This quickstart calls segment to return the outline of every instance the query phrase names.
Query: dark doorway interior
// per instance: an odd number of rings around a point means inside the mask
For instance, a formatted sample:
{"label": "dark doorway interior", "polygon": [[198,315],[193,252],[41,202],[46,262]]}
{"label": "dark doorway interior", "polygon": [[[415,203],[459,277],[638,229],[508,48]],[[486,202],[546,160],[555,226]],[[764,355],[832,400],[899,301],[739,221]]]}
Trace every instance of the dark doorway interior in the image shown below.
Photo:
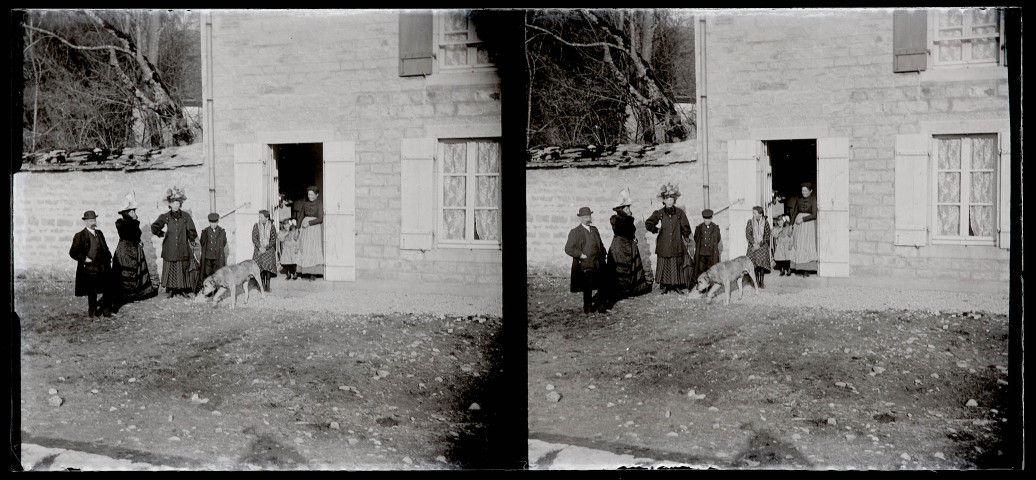
{"label": "dark doorway interior", "polygon": [[800,196],[801,182],[811,182],[814,186],[814,196],[816,192],[817,162],[816,140],[812,139],[790,140],[770,141],[766,142],[772,170],[772,188],[774,193],[783,197],[788,198]]}
{"label": "dark doorway interior", "polygon": [[283,144],[273,145],[273,153],[278,174],[278,186],[279,192],[287,195],[290,200],[304,199],[308,186],[315,185],[322,190],[322,143],[306,143],[304,144]]}

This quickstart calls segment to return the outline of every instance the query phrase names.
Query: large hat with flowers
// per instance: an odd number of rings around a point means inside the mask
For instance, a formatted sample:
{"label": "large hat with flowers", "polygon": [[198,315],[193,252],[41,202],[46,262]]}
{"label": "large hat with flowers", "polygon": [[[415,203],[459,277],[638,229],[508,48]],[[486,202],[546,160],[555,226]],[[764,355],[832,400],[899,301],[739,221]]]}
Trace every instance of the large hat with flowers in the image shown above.
{"label": "large hat with flowers", "polygon": [[680,196],[679,187],[671,182],[667,182],[666,184],[662,185],[660,191],[659,196],[663,199],[670,196],[675,198]]}
{"label": "large hat with flowers", "polygon": [[182,203],[187,199],[184,189],[180,188],[174,186],[167,190],[166,200],[167,202],[178,201]]}

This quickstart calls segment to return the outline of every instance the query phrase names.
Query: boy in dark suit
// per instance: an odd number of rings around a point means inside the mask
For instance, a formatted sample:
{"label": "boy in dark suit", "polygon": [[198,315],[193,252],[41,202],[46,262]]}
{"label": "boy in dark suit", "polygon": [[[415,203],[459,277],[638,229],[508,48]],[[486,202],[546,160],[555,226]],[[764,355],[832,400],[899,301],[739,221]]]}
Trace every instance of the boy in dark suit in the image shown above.
{"label": "boy in dark suit", "polygon": [[[84,212],[83,219],[85,228],[75,234],[69,253],[70,257],[77,261],[74,295],[78,297],[83,296],[88,296],[88,314],[91,318],[96,317],[99,311],[106,317],[111,317],[110,307],[103,294],[110,282],[109,275],[111,266],[112,256],[102,232],[97,229],[96,213],[91,210]],[[103,295],[98,300],[98,294]]]}
{"label": "boy in dark suit", "polygon": [[[603,294],[607,290],[605,270],[607,251],[600,236],[598,229],[592,225],[592,211],[587,207],[581,207],[577,215],[580,219],[580,225],[570,231],[565,247],[565,252],[573,258],[572,264],[570,290],[572,293],[583,292],[583,311],[587,314],[595,310],[605,311],[608,307]],[[593,293],[594,289],[599,290],[598,298],[594,302]]]}
{"label": "boy in dark suit", "polygon": [[694,240],[696,248],[695,254],[694,271],[692,281],[696,282],[697,278],[720,260],[720,253],[719,248],[721,237],[720,232],[720,228],[712,222],[713,212],[710,208],[702,211],[703,222],[695,227]]}
{"label": "boy in dark suit", "polygon": [[210,225],[203,230],[200,237],[200,242],[202,262],[199,281],[197,283],[197,289],[201,288],[202,281],[220,268],[226,265],[226,256],[227,238],[225,230],[217,224],[221,216],[217,213],[209,213],[208,218]]}

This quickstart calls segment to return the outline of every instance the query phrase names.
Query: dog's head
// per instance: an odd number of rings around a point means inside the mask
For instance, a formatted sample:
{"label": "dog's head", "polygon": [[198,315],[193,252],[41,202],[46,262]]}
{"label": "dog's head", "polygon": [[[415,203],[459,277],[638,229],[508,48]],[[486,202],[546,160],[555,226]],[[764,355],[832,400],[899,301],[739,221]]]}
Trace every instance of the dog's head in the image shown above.
{"label": "dog's head", "polygon": [[210,296],[217,290],[214,279],[210,276],[203,280],[201,289],[200,294],[203,296]]}
{"label": "dog's head", "polygon": [[711,284],[707,272],[699,275],[696,285],[696,290],[701,293],[705,293],[709,288]]}

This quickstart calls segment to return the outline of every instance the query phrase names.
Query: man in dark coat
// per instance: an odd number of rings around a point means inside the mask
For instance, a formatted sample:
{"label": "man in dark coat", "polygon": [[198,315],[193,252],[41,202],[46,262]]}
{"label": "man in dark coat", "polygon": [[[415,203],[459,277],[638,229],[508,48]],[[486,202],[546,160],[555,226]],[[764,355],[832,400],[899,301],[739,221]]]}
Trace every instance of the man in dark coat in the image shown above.
{"label": "man in dark coat", "polygon": [[[587,314],[595,310],[604,311],[607,307],[607,303],[601,294],[607,290],[605,270],[607,250],[597,228],[592,225],[592,211],[587,207],[582,207],[577,214],[580,220],[580,225],[572,229],[569,233],[565,248],[565,253],[573,258],[571,272],[570,292],[583,292],[583,311]],[[593,295],[593,290],[600,290],[596,303]]]}
{"label": "man in dark coat", "polygon": [[[75,234],[69,253],[70,257],[77,261],[76,277],[74,295],[78,297],[83,296],[88,296],[88,317],[96,317],[99,311],[106,317],[111,316],[110,308],[104,294],[110,281],[109,274],[111,266],[112,256],[102,232],[96,228],[97,224],[95,211],[85,211],[83,218],[85,228]],[[103,295],[98,300],[98,294]]]}
{"label": "man in dark coat", "polygon": [[200,276],[197,283],[196,290],[201,288],[202,281],[220,268],[226,265],[226,257],[227,237],[226,232],[218,223],[220,216],[218,213],[209,213],[208,220],[210,225],[203,230],[200,236],[201,258],[201,269]]}
{"label": "man in dark coat", "polygon": [[691,282],[696,282],[698,277],[712,266],[720,261],[720,253],[719,248],[721,237],[720,232],[720,228],[712,222],[713,212],[710,208],[702,211],[703,222],[695,227],[694,240],[696,246],[693,278]]}

